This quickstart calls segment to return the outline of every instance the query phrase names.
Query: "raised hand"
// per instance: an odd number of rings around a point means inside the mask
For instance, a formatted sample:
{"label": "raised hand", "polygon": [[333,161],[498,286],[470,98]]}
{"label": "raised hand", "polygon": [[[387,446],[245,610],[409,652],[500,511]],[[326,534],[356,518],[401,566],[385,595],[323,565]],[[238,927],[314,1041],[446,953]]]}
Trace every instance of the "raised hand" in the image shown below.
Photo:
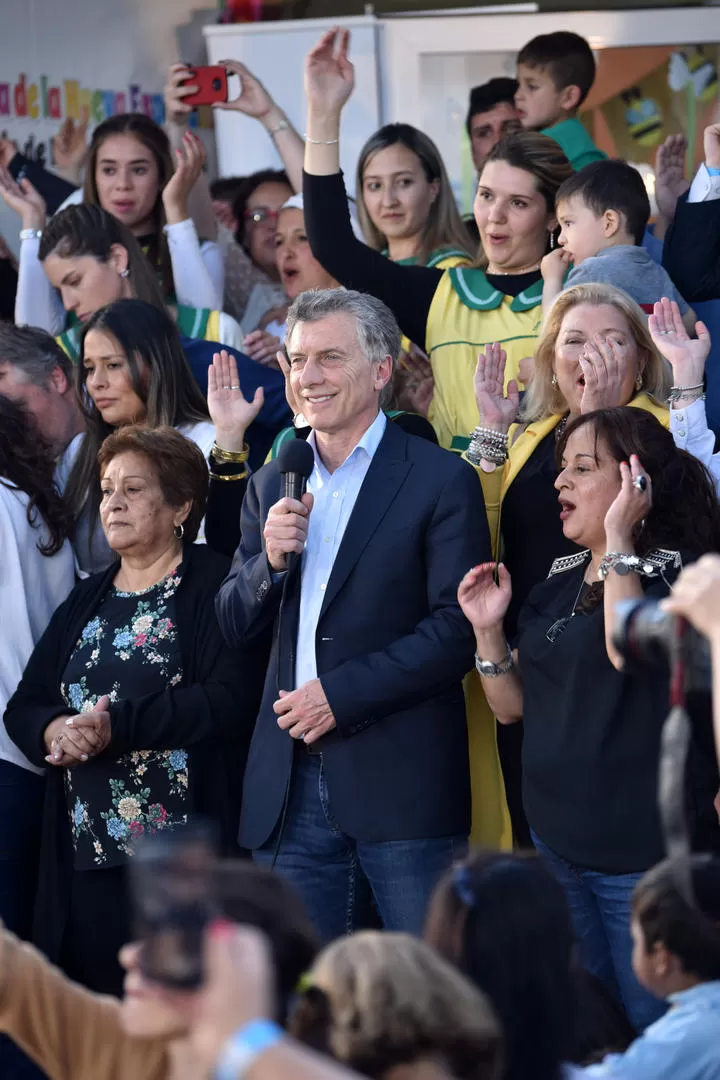
{"label": "raised hand", "polygon": [[26,178],[17,183],[6,168],[0,168],[0,195],[8,206],[20,216],[22,221],[22,227],[28,229],[40,229],[44,226],[47,215],[46,203],[42,197]]}
{"label": "raised hand", "polygon": [[183,127],[188,117],[193,111],[193,106],[184,103],[184,98],[198,91],[198,86],[192,84],[193,69],[178,61],[169,67],[166,83],[163,91],[167,122]]}
{"label": "raised hand", "polygon": [[655,164],[655,197],[661,215],[669,222],[673,220],[678,200],[690,186],[685,176],[685,162],[687,150],[687,139],[683,134],[670,135],[658,149]]}
{"label": "raised hand", "polygon": [[264,400],[264,392],[262,387],[258,387],[251,403],[245,399],[240,386],[236,358],[225,350],[213,355],[213,362],[208,371],[208,388],[207,401],[210,417],[215,428],[217,445],[222,449],[232,452],[241,452],[244,445],[246,432],[261,410]]}
{"label": "raised hand", "polygon": [[579,359],[585,382],[579,411],[584,414],[600,409],[616,407],[623,404],[623,387],[626,371],[625,361],[619,355],[618,348],[612,340],[596,335],[592,341],[588,341]]}
{"label": "raised hand", "polygon": [[[620,462],[621,484],[620,491],[607,511],[604,524],[608,551],[633,551],[635,527],[648,515],[652,507],[652,482],[650,476],[643,469],[637,456],[631,454],[630,463]],[[640,477],[644,478],[644,487],[638,487],[636,483]]]}
{"label": "raised hand", "polygon": [[162,196],[168,224],[176,224],[190,217],[188,210],[188,199],[191,191],[202,173],[207,157],[206,150],[200,138],[189,131],[183,136],[182,145],[176,151],[177,161],[176,170],[166,185]]}
{"label": "raised hand", "polygon": [[69,116],[62,124],[58,133],[52,140],[52,147],[54,164],[59,169],[79,174],[87,154],[87,137],[88,119],[78,124]]}
{"label": "raised hand", "polygon": [[499,343],[490,343],[484,353],[479,354],[474,377],[474,390],[481,426],[506,433],[517,418],[520,403],[518,383],[514,380],[509,381],[506,394],[504,386],[506,354]]}
{"label": "raised hand", "polygon": [[653,313],[649,318],[649,332],[658,351],[670,364],[673,370],[673,383],[677,386],[693,386],[703,384],[705,366],[711,345],[709,332],[705,324],[699,321],[696,324],[697,339],[691,338],[686,331],[677,302],[664,298],[655,304]]}
{"label": "raised hand", "polygon": [[308,54],[305,63],[304,83],[309,113],[320,115],[339,115],[343,107],[351,95],[354,85],[354,68],[348,57],[350,38],[350,31],[336,28],[326,32]]}
{"label": "raised hand", "polygon": [[256,119],[261,120],[275,107],[275,102],[260,80],[241,62],[232,60],[219,61],[219,66],[224,67],[229,74],[235,74],[240,78],[241,84],[239,96],[230,101],[218,103],[213,107],[222,110],[237,111]]}
{"label": "raised hand", "polygon": [[510,574],[502,563],[497,567],[498,575],[497,584],[494,576],[496,567],[496,563],[485,563],[473,568],[465,574],[458,588],[458,602],[464,614],[476,632],[486,631],[501,625],[510,604],[512,593]]}
{"label": "raised hand", "polygon": [[707,167],[712,168],[720,169],[720,123],[714,123],[707,127],[704,132],[704,143],[705,163]]}
{"label": "raised hand", "polygon": [[257,363],[271,367],[277,367],[277,354],[282,345],[279,338],[264,330],[255,330],[246,336],[242,345],[242,351]]}

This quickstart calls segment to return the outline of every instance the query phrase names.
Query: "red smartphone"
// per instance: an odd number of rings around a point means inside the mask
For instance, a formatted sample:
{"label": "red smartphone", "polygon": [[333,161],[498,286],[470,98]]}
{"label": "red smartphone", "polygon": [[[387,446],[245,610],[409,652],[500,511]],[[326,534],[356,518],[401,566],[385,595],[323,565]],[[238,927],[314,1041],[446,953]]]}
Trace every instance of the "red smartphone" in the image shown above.
{"label": "red smartphone", "polygon": [[228,101],[228,79],[226,70],[219,66],[200,66],[192,69],[186,83],[199,87],[196,92],[183,98],[183,103],[194,107],[205,106]]}

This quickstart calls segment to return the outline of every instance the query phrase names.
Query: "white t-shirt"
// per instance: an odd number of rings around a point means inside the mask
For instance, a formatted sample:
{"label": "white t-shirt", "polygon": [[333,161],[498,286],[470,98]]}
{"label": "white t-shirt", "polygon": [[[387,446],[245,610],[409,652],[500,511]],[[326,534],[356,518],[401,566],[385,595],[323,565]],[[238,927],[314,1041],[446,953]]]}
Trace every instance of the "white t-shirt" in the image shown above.
{"label": "white t-shirt", "polygon": [[[57,555],[43,556],[36,545],[49,539],[47,529],[37,514],[37,526],[31,526],[27,519],[28,495],[0,480],[0,655],[0,718],[17,686],[32,652],[57,607],[67,598],[75,583],[75,566],[72,548],[67,540]],[[39,774],[43,771],[32,766],[8,736],[4,724],[0,719],[0,758]]]}

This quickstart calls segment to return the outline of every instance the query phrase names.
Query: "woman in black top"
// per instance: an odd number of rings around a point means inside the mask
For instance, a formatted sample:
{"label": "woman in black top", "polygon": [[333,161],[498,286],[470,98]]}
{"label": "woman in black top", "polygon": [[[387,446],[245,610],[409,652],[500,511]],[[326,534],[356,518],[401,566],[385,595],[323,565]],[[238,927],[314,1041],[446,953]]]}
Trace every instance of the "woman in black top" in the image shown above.
{"label": "woman in black top", "polygon": [[630,895],[637,878],[664,855],[657,803],[657,781],[661,728],[668,708],[669,680],[656,670],[626,670],[612,640],[618,601],[666,596],[682,564],[680,549],[694,556],[720,546],[720,511],[710,479],[698,461],[676,448],[671,435],[646,411],[624,408],[591,413],[571,422],[557,448],[562,470],[556,482],[565,536],[586,549],[556,561],[547,579],[533,589],[520,614],[515,661],[506,640],[502,622],[511,598],[510,575],[501,564],[496,587],[491,564],[471,570],[459,587],[459,602],[475,628],[479,670],[490,705],[502,723],[524,718],[523,787],[525,808],[537,849],[549,860],[567,892],[587,968],[619,993],[633,1023],[642,1030],[662,1009],[637,983],[631,970]]}
{"label": "woman in black top", "polygon": [[237,797],[254,710],[250,677],[239,654],[225,645],[214,612],[215,592],[229,569],[228,559],[193,543],[204,511],[208,477],[201,450],[172,428],[125,427],[106,439],[99,455],[102,494],[101,519],[108,542],[121,561],[80,583],[57,611],[35,649],[4,717],[8,733],[35,766],[49,766],[35,941],[75,979],[100,992],[120,992],[117,951],[130,935],[124,872],[135,836],[183,826],[195,811],[217,821],[226,850],[233,850],[237,828]]}
{"label": "woman in black top", "polygon": [[347,287],[371,293],[389,305],[407,338],[424,348],[431,361],[436,384],[430,415],[441,445],[463,450],[477,421],[472,388],[477,355],[489,342],[502,341],[508,355],[507,379],[517,378],[520,360],[532,355],[540,324],[542,283],[539,267],[557,227],[553,200],[558,187],[573,171],[557,144],[546,136],[528,132],[508,137],[495,148],[483,170],[475,203],[475,215],[487,261],[486,269],[457,267],[446,271],[426,267],[397,265],[360,242],[353,235],[339,161],[338,143],[341,110],[352,92],[354,76],[348,57],[349,32],[329,31],[306,58],[305,82],[308,101],[308,134],[305,153],[304,202],[307,233],[315,257],[333,278]]}

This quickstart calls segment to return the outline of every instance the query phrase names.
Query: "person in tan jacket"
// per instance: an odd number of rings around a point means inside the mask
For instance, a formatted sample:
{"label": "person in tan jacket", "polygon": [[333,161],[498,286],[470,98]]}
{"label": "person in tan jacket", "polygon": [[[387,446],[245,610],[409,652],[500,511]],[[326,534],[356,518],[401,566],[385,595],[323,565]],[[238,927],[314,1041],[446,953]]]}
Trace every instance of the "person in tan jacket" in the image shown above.
{"label": "person in tan jacket", "polygon": [[[7,1034],[53,1080],[199,1080],[208,1074],[191,1042],[193,1020],[201,1011],[203,993],[176,992],[144,980],[140,967],[141,943],[125,945],[119,956],[126,973],[123,1000],[96,994],[71,981],[39,952],[0,926],[0,1032]],[[298,899],[284,880],[248,863],[227,863],[223,908],[228,918],[260,929],[267,939],[275,979],[276,1021],[284,1021],[287,1005],[302,974],[310,967],[319,945]]]}

